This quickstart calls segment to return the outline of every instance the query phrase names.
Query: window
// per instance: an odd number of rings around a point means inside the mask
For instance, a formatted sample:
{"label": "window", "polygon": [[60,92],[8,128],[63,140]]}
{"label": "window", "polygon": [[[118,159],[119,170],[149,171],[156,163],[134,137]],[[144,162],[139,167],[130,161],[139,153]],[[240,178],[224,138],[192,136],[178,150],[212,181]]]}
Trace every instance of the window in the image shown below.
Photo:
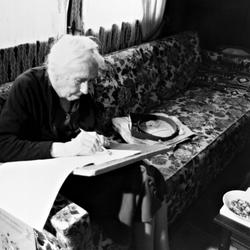
{"label": "window", "polygon": [[124,22],[128,22],[134,24],[136,20],[139,20],[142,26],[142,32],[144,40],[153,35],[156,30],[158,29],[160,24],[161,24],[165,8],[166,0],[100,0],[83,0],[82,13],[83,27],[84,31],[91,29],[96,33],[98,33],[101,26],[106,30],[110,30],[113,24],[117,24],[119,26]]}
{"label": "window", "polygon": [[34,42],[38,40],[43,41],[47,40],[51,37],[55,37],[63,33],[66,33],[66,20],[68,4],[68,0],[0,0],[0,32],[1,36],[0,43],[0,48],[6,48],[18,45],[20,44]]}
{"label": "window", "polygon": [[83,3],[83,16],[84,30],[92,29],[97,34],[101,25],[105,30],[110,30],[113,24],[118,24],[116,25],[121,26],[122,22],[126,22],[133,23],[137,20],[142,20],[143,16],[143,8],[141,0],[108,0],[104,1],[96,0],[84,0]]}

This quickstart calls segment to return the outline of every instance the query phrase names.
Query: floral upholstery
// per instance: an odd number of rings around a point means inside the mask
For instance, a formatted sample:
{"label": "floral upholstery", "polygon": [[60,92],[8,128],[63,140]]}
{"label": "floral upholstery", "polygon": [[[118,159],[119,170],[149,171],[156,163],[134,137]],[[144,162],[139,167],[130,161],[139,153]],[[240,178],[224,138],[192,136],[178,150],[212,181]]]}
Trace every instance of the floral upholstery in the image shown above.
{"label": "floral upholstery", "polygon": [[249,129],[250,125],[250,113],[248,112],[250,108],[250,94],[247,90],[231,88],[231,87],[221,89],[219,85],[218,90],[213,86],[204,86],[201,88],[195,85],[185,92],[185,96],[181,95],[169,100],[154,110],[176,116],[196,134],[194,138],[177,146],[174,151],[152,157],[149,162],[157,167],[164,176],[167,186],[167,198],[169,210],[169,223],[173,222],[178,215],[182,213],[226,166],[235,155],[242,150],[248,138],[250,138],[250,133]]}
{"label": "floral upholstery", "polygon": [[[171,224],[199,195],[226,166],[229,161],[243,148],[249,137],[250,113],[250,94],[249,90],[250,82],[250,59],[243,57],[234,57],[207,51],[200,52],[198,34],[191,32],[186,32],[166,38],[137,46],[105,56],[107,67],[94,82],[94,89],[93,94],[99,108],[98,118],[104,132],[113,133],[112,127],[110,122],[112,117],[126,115],[130,112],[165,112],[169,115],[175,116],[192,130],[196,134],[191,140],[180,143],[172,152],[157,155],[147,160],[161,171],[166,181],[167,191],[168,217]],[[43,232],[36,232],[37,249],[126,249],[121,246],[117,246],[104,236],[98,227],[90,223],[88,215],[82,208],[59,196],[58,195]],[[12,83],[7,83],[0,86],[0,110],[7,96]]]}
{"label": "floral upholstery", "polygon": [[[77,205],[68,201],[60,195],[58,195],[50,215],[46,224],[46,229],[51,232],[51,231],[55,231],[56,241],[59,241],[63,249],[72,250],[80,249],[83,250],[97,250],[95,249],[104,250],[109,250],[113,249],[120,250],[128,250],[129,246],[127,245],[119,245],[114,242],[109,238],[105,236],[105,234],[98,225],[90,221],[88,213],[84,209]],[[45,230],[46,237],[48,233]],[[49,228],[52,224],[53,228]]]}
{"label": "floral upholstery", "polygon": [[179,145],[174,152],[163,155],[158,155],[147,161],[159,168],[165,178],[168,189],[169,218],[170,223],[190,205],[201,191],[205,189],[209,182],[221,172],[236,153],[244,147],[248,133],[250,100],[248,90],[250,78],[249,72],[250,66],[250,58],[234,57],[204,50],[201,56],[199,48],[199,42],[196,34],[190,32],[175,35],[169,38],[148,43],[106,56],[108,69],[102,73],[95,83],[95,96],[102,114],[100,118],[105,127],[110,130],[110,118],[117,116],[123,116],[131,112],[163,112],[177,117],[194,132],[198,135],[190,141]]}
{"label": "floral upholstery", "polygon": [[36,230],[34,230],[34,232],[36,243],[36,249],[39,250],[62,250],[64,249],[62,245],[56,237],[48,232],[44,230],[42,231],[44,232],[40,232]]}
{"label": "floral upholstery", "polygon": [[132,112],[142,112],[155,106],[160,104],[164,100],[172,96],[177,92],[181,92],[187,88],[196,71],[200,61],[199,40],[195,33],[188,32],[173,36],[169,38],[147,43],[105,56],[107,69],[102,72],[95,82],[94,90],[95,88],[94,96],[98,103],[100,114],[99,118],[105,132],[110,126],[111,118],[115,116],[122,116]]}

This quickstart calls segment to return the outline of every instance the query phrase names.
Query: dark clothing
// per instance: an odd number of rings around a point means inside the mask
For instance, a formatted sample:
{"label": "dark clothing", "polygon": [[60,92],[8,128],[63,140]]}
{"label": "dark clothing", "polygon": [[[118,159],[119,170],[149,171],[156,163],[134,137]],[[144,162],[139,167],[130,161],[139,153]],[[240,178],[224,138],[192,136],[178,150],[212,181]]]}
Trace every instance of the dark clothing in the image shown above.
{"label": "dark clothing", "polygon": [[[90,95],[83,95],[67,111],[67,109],[54,90],[50,83],[45,67],[38,67],[28,70],[17,78],[14,83],[7,101],[0,116],[0,162],[11,161],[51,158],[50,150],[53,142],[64,142],[68,141],[76,135],[76,131],[79,127],[87,131],[94,131],[98,125],[95,121],[95,105]],[[156,168],[141,163],[137,163],[99,176],[91,177],[82,177],[71,175],[67,178],[60,191],[64,195],[87,210],[91,218],[99,223],[110,237],[119,242],[124,241],[131,233],[131,227],[135,220],[142,221],[150,221],[164,199],[165,187],[165,183],[162,176]]]}
{"label": "dark clothing", "polygon": [[[60,127],[68,114],[64,110],[60,104],[60,100],[50,83],[45,67],[39,67],[28,70],[16,79],[10,92],[10,94],[0,115],[0,162],[22,160],[43,159],[51,157],[50,152],[52,142],[64,142],[71,139],[70,134],[62,134]],[[82,95],[80,99],[79,121],[79,126],[83,129],[88,131],[95,129],[94,107],[94,103],[89,95]]]}

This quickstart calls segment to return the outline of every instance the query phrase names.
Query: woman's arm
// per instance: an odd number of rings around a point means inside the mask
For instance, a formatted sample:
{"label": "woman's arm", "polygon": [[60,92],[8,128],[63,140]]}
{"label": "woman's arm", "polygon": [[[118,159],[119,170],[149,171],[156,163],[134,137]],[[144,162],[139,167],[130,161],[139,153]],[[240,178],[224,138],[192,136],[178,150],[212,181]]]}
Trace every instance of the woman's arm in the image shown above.
{"label": "woman's arm", "polygon": [[0,161],[3,162],[10,161],[27,160],[40,159],[51,158],[50,150],[51,150],[52,141],[32,141],[25,137],[23,133],[24,129],[29,132],[29,128],[36,126],[32,122],[32,115],[29,111],[27,107],[31,106],[33,105],[29,98],[28,92],[33,92],[29,87],[29,82],[34,85],[30,77],[24,76],[16,79],[11,90],[8,98],[6,102],[0,115]]}

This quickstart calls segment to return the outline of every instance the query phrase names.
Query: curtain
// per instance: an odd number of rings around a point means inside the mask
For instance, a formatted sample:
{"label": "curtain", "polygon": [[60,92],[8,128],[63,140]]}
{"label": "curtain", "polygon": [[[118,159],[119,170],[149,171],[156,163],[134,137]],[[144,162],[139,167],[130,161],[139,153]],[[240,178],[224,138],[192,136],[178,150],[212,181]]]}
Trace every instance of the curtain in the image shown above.
{"label": "curtain", "polygon": [[162,23],[166,4],[166,0],[142,0],[143,4],[143,13],[142,26],[142,30],[143,40],[147,40],[155,38],[158,34]]}
{"label": "curtain", "polygon": [[0,31],[1,35],[0,44],[0,48],[6,48],[15,46],[21,44],[28,43],[32,43],[38,41],[47,41],[51,37],[56,37],[62,34],[66,33],[67,19],[67,14],[68,4],[69,0],[0,0]]}
{"label": "curtain", "polygon": [[104,1],[96,0],[83,0],[82,16],[83,20],[83,29],[85,30],[92,29],[94,33],[98,33],[101,26],[106,30],[111,30],[113,24],[120,26],[124,21],[124,23],[128,22],[134,25],[138,19],[142,26],[142,31],[143,39],[145,40],[154,34],[154,33],[159,27],[162,21],[166,3],[166,0],[108,0]]}
{"label": "curtain", "polygon": [[152,39],[157,36],[159,29],[162,23],[166,2],[168,0],[90,0],[77,0],[82,2],[81,10],[83,14],[79,17],[82,22],[82,27],[77,27],[77,31],[82,29],[82,33],[86,35],[93,35],[98,37],[102,46],[102,52],[105,53],[111,52],[118,49],[121,49]]}

